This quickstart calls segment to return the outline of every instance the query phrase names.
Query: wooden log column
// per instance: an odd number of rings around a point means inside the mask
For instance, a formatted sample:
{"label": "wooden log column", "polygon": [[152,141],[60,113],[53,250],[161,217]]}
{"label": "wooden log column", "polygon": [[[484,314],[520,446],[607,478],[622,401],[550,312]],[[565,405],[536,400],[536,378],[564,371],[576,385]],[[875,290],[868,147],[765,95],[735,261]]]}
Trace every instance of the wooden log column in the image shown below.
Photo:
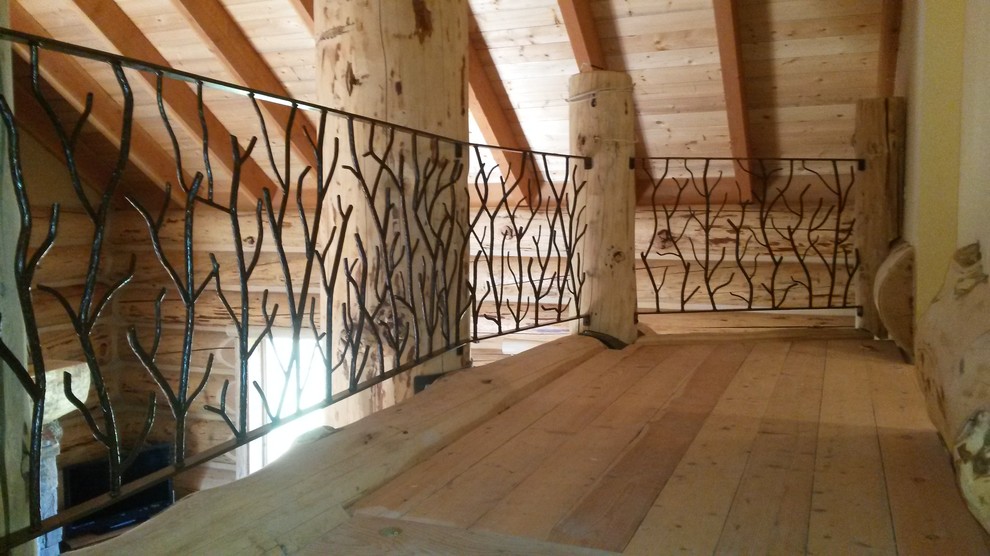
{"label": "wooden log column", "polygon": [[609,335],[625,343],[632,343],[638,336],[635,323],[636,289],[634,266],[634,235],[635,183],[630,161],[634,155],[635,137],[631,78],[624,72],[593,71],[573,75],[569,80],[571,152],[592,158],[592,168],[580,174],[588,181],[582,199],[587,227],[582,258],[587,273],[579,310],[586,318],[580,325],[580,330]]}
{"label": "wooden log column", "polygon": [[[31,405],[29,397],[12,372],[0,362],[0,453],[0,497],[5,501],[0,506],[0,536],[28,526],[30,521],[27,482],[23,467],[27,459]],[[10,168],[6,154],[9,140],[4,127],[0,126],[0,171],[0,239],[0,285],[0,315],[4,316],[0,333],[19,359],[25,362],[27,347],[23,324],[19,318],[20,310],[14,285],[14,248],[19,229],[18,209],[10,179]],[[11,72],[10,44],[0,45],[0,90],[9,104],[14,105]],[[27,543],[19,547],[1,547],[0,551],[9,550],[11,554],[35,554],[34,543]],[[9,26],[9,8],[7,0],[0,0],[0,25]]]}
{"label": "wooden log column", "polygon": [[856,302],[863,307],[856,326],[884,339],[887,333],[882,323],[873,295],[873,290],[878,270],[889,254],[893,242],[899,238],[903,215],[903,204],[906,122],[906,103],[904,98],[860,99],[857,105],[854,145],[857,157],[865,160],[866,168],[859,176],[855,188],[856,231],[854,235],[860,263],[855,284]]}
{"label": "wooden log column", "polygon": [[[459,330],[466,339],[468,319],[460,319],[453,306],[466,299],[467,291],[455,269],[464,262],[455,257],[467,227],[466,181],[444,189],[445,177],[463,157],[454,144],[398,132],[390,137],[390,128],[354,121],[351,149],[347,120],[332,117],[328,129],[340,139],[340,164],[355,167],[358,173],[338,168],[326,209],[333,214],[339,194],[344,207],[353,206],[344,241],[343,255],[352,265],[366,257],[369,296],[385,290],[384,281],[388,279],[408,303],[392,303],[366,320],[410,337],[406,349],[372,347],[371,365],[362,380],[383,369],[392,369],[396,360],[407,361],[414,352],[425,354],[442,347],[439,329]],[[347,0],[317,0],[315,6],[318,62],[319,101],[326,106],[466,142],[468,133],[466,56],[468,44],[467,3],[460,0]],[[338,405],[336,424],[345,424],[411,395],[413,375],[461,369],[469,359],[466,346],[457,353],[450,353]],[[342,267],[329,320],[346,369],[354,358],[345,346],[360,330],[347,331],[341,306],[350,306],[351,322],[358,322],[354,282],[349,287]],[[446,296],[452,310],[437,312],[423,307],[418,296]],[[384,259],[401,252],[391,246],[416,246],[414,257]],[[362,346],[377,346],[379,339],[365,329]],[[432,157],[439,165],[424,173],[424,160]],[[364,304],[374,310],[383,300],[366,298]],[[446,282],[431,280],[435,271],[446,273]],[[326,147],[334,149],[332,137]],[[442,221],[452,213],[453,221]]]}

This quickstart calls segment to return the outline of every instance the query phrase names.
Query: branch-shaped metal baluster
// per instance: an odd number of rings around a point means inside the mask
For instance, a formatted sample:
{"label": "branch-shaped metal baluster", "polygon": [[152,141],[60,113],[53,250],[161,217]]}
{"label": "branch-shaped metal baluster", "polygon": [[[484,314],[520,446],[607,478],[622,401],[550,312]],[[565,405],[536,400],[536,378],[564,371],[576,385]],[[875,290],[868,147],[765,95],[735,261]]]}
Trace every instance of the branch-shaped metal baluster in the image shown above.
{"label": "branch-shaped metal baluster", "polygon": [[[563,184],[571,184],[570,194],[563,197],[569,198],[568,213],[569,217],[565,227],[566,232],[562,238],[567,260],[566,270],[564,274],[574,307],[579,311],[581,306],[581,298],[586,276],[582,260],[583,244],[587,229],[587,224],[584,220],[584,215],[586,208],[582,203],[581,198],[587,185],[587,180],[577,180],[577,164],[572,165],[570,161],[576,157],[565,157],[567,173]],[[578,157],[586,169],[590,169],[591,159]]]}
{"label": "branch-shaped metal baluster", "polygon": [[[326,196],[321,175],[317,175],[317,193],[320,197],[311,226],[302,205],[302,193],[306,177],[313,169],[307,166],[296,177],[296,204],[300,221],[303,226],[306,261],[302,276],[293,280],[284,244],[283,229],[291,195],[292,168],[291,141],[284,141],[281,168],[276,161],[265,119],[256,97],[252,93],[251,99],[262,133],[270,166],[275,174],[279,190],[279,202],[276,209],[272,199],[272,192],[266,188],[263,192],[264,208],[285,284],[287,299],[287,312],[291,334],[291,350],[289,360],[283,371],[286,378],[276,413],[280,418],[285,399],[290,390],[291,377],[295,377],[295,392],[297,397],[302,392],[303,384],[299,346],[302,332],[306,320],[305,315],[314,266],[314,254],[322,215],[322,199]],[[292,103],[286,125],[286,136],[290,138],[298,110],[298,104]],[[303,132],[309,138],[310,146],[314,145],[305,126]],[[295,285],[297,281],[300,285],[298,292]],[[326,123],[323,119],[320,126]]]}
{"label": "branch-shaped metal baluster", "polygon": [[[321,350],[326,374],[325,393],[325,401],[333,398],[332,374],[345,363],[345,358],[334,359],[336,352],[334,344],[335,338],[332,315],[339,272],[343,259],[342,254],[349,220],[353,210],[353,206],[348,206],[346,211],[343,207],[341,197],[337,196],[336,223],[330,231],[328,239],[322,250],[318,250],[314,254],[319,263],[322,277],[322,285],[325,298],[325,329],[323,333],[323,346]],[[331,248],[336,245],[332,258],[328,258]],[[316,332],[316,325],[312,322],[312,327]],[[346,312],[346,308],[341,309]]]}
{"label": "branch-shaped metal baluster", "polygon": [[[661,312],[661,291],[666,282],[668,267],[664,264],[662,277],[660,279],[659,284],[649,263],[648,258],[661,234],[660,225],[660,201],[657,197],[661,187],[669,172],[670,160],[665,159],[662,173],[656,180],[652,177],[648,161],[644,160],[641,167],[651,184],[650,207],[653,218],[653,227],[649,243],[646,248],[639,254],[654,292],[654,305],[657,312]],[[669,230],[665,229],[665,235],[669,237]]]}
{"label": "branch-shaped metal baluster", "polygon": [[702,273],[703,280],[712,310],[717,311],[716,295],[718,291],[728,285],[734,277],[734,273],[722,284],[713,286],[714,275],[725,259],[726,249],[722,248],[716,261],[712,263],[712,232],[722,213],[728,201],[728,195],[725,194],[716,211],[713,212],[712,199],[722,180],[723,175],[720,171],[713,185],[709,180],[710,160],[706,159],[703,167],[700,187],[695,175],[691,172],[691,181],[694,188],[704,201],[704,209],[700,215],[693,208],[689,210],[689,219],[694,220],[703,233],[703,257],[698,255],[693,237],[688,238],[694,259],[698,263]]}
{"label": "branch-shaped metal baluster", "polygon": [[[173,284],[184,309],[183,332],[178,386],[174,389],[157,365],[157,352],[145,349],[134,325],[128,328],[128,342],[133,352],[164,393],[175,420],[175,462],[181,465],[185,458],[186,416],[193,402],[202,391],[210,377],[214,360],[214,353],[209,354],[202,380],[191,391],[189,382],[196,322],[196,303],[207,287],[219,273],[219,267],[214,257],[212,268],[205,278],[197,285],[194,261],[194,218],[197,195],[203,181],[203,175],[197,173],[186,193],[183,234],[183,271],[181,275],[171,262],[163,247],[160,234],[164,223],[164,217],[170,202],[170,187],[166,188],[162,208],[157,218],[152,216],[140,202],[129,196],[125,198],[141,216],[147,227],[154,252]],[[157,349],[161,333],[161,318],[160,309],[156,309],[156,328],[153,343]],[[155,304],[160,306],[162,295]]]}
{"label": "branch-shaped metal baluster", "polygon": [[[752,201],[740,201],[740,214],[738,224],[730,219],[726,219],[734,238],[734,254],[736,265],[747,284],[747,291],[745,296],[733,291],[729,293],[734,297],[744,302],[747,309],[752,309],[755,295],[754,277],[758,273],[760,253],[758,251],[753,258],[751,268],[747,268],[746,262],[750,249],[750,245],[754,238],[752,229],[746,225],[747,210]],[[741,187],[737,180],[736,184],[741,200],[742,196]],[[743,231],[749,232],[749,237],[743,238]]]}
{"label": "branch-shaped metal baluster", "polygon": [[[838,273],[838,253],[846,248],[846,242],[852,237],[852,227],[843,230],[843,218],[849,198],[848,194],[850,189],[855,182],[855,171],[850,167],[851,177],[847,186],[843,187],[841,174],[837,161],[831,161],[831,175],[832,181],[827,180],[822,172],[817,171],[809,166],[807,162],[802,163],[802,169],[814,175],[818,180],[835,198],[835,205],[834,225],[830,230],[832,234],[832,248],[830,252],[825,254],[816,249],[820,259],[825,266],[830,278],[827,306],[833,307]],[[846,305],[845,297],[841,305]]]}
{"label": "branch-shaped metal baluster", "polygon": [[[507,201],[508,192],[504,191],[496,206],[490,207],[489,202],[491,189],[489,185],[493,173],[497,170],[497,165],[486,172],[479,147],[475,147],[476,158],[480,168],[475,176],[474,185],[480,204],[479,209],[470,223],[471,234],[478,244],[479,250],[473,260],[473,296],[475,303],[473,322],[474,330],[478,330],[479,315],[496,323],[498,333],[502,332],[501,317],[501,290],[495,283],[494,261],[495,237],[496,230],[495,226],[496,214],[501,206]],[[482,315],[482,305],[490,294],[495,304],[496,316]],[[485,281],[486,291],[479,297],[477,293],[482,263],[488,273]],[[518,185],[518,180],[510,189],[514,189]],[[480,224],[482,217],[486,217],[484,224]]]}
{"label": "branch-shaped metal baluster", "polygon": [[[376,268],[366,268],[367,256],[362,254],[362,273],[365,280],[369,271],[384,282],[381,289],[377,283],[372,284],[372,291],[378,298],[378,306],[370,312],[361,307],[360,312],[367,314],[358,318],[364,322],[365,317],[378,314],[387,307],[390,316],[380,323],[372,319],[366,322],[378,341],[385,337],[378,327],[390,327],[387,338],[392,349],[398,353],[393,353],[394,361],[402,359],[402,350],[407,343],[404,339],[408,334],[409,327],[399,310],[398,291],[411,292],[411,276],[403,277],[397,273],[403,257],[414,257],[419,244],[413,243],[411,250],[397,249],[398,233],[390,231],[398,209],[392,201],[392,192],[401,186],[401,180],[386,162],[393,154],[395,143],[395,128],[388,128],[380,153],[375,148],[377,124],[372,124],[368,136],[367,150],[363,154],[358,152],[353,118],[348,118],[347,125],[351,164],[342,167],[352,175],[366,202],[375,238],[363,238],[374,242]],[[360,162],[367,158],[378,165],[373,174],[373,179],[370,184]],[[361,301],[368,301],[366,286],[361,292],[356,294]],[[379,359],[376,363],[379,372],[384,372],[385,361]],[[383,208],[378,211],[379,193],[382,194]],[[392,281],[400,280],[406,283],[401,288]],[[352,375],[357,372],[355,367],[356,361],[352,361]],[[350,276],[349,281],[355,284],[359,283]],[[345,274],[351,275],[345,264]],[[350,349],[355,357],[358,352]],[[379,355],[384,352],[378,348]],[[355,309],[348,304],[348,309]]]}
{"label": "branch-shaped metal baluster", "polygon": [[[110,64],[123,99],[119,150],[113,169],[96,205],[90,201],[81,183],[75,159],[75,147],[91,108],[92,99],[88,96],[86,108],[69,136],[54,110],[41,91],[39,68],[38,45],[31,45],[32,87],[35,99],[43,108],[58,136],[69,172],[73,190],[93,225],[93,236],[82,293],[78,306],[74,309],[63,295],[53,288],[38,286],[40,290],[54,297],[66,311],[76,333],[84,359],[87,364],[102,416],[104,431],[91,427],[95,437],[108,448],[111,492],[118,493],[121,483],[123,456],[114,410],[92,335],[103,310],[117,292],[130,281],[133,274],[133,258],[130,271],[121,279],[107,288],[100,297],[96,296],[101,274],[103,245],[106,238],[109,217],[118,188],[121,184],[129,153],[134,105],[133,95],[121,64],[115,61]],[[86,422],[95,424],[95,418]],[[50,235],[54,239],[54,227]]]}
{"label": "branch-shaped metal baluster", "polygon": [[[679,244],[685,235],[690,224],[691,209],[689,209],[689,216],[684,219],[684,223],[679,232],[674,234],[674,215],[680,210],[681,200],[687,188],[692,182],[691,178],[682,179],[675,177],[672,178],[677,190],[676,196],[672,205],[665,204],[662,208],[664,214],[666,226],[666,233],[669,244],[668,251],[657,251],[657,256],[673,256],[679,261],[684,272],[681,282],[680,293],[680,310],[685,310],[688,303],[701,288],[697,285],[688,295],[687,291],[692,265]],[[685,169],[688,161],[684,161]]]}
{"label": "branch-shaped metal baluster", "polygon": [[203,93],[204,83],[200,80],[196,80],[197,108],[197,112],[202,136],[201,145],[205,176],[207,183],[207,199],[210,203],[214,201],[214,179],[210,157],[209,139],[208,126],[206,120],[206,112],[204,102]]}
{"label": "branch-shaped metal baluster", "polygon": [[[302,199],[302,175],[298,183],[296,201],[303,232],[307,265],[300,300],[310,299],[310,323],[324,367],[325,383],[324,401],[328,402],[333,398],[332,374],[344,361],[334,362],[333,337],[333,325],[331,313],[345,235],[352,208],[343,209],[340,196],[336,198],[337,204],[336,223],[330,230],[324,246],[320,248],[318,241],[322,226],[323,213],[334,177],[337,171],[340,151],[339,137],[333,137],[332,155],[328,161],[325,154],[328,111],[322,110],[320,116],[319,129],[315,140],[304,127],[304,133],[316,159],[315,177],[316,181],[316,207],[312,225],[307,218]],[[315,298],[311,298],[308,292],[312,275],[314,261],[319,267],[320,276],[317,283],[326,297],[324,317],[325,321],[325,331],[321,333],[318,329],[315,318]],[[326,258],[336,239],[337,248],[332,261]]]}
{"label": "branch-shaped metal baluster", "polygon": [[[278,303],[270,315],[266,315],[261,332],[252,338],[250,326],[251,320],[249,282],[258,263],[264,243],[264,230],[261,199],[256,203],[254,215],[255,232],[249,260],[244,247],[246,242],[242,236],[237,202],[241,183],[241,172],[244,163],[250,156],[256,143],[256,138],[252,138],[242,153],[235,137],[231,137],[233,168],[230,190],[229,207],[225,212],[229,215],[235,258],[235,268],[238,280],[237,291],[239,299],[238,309],[235,311],[222,287],[220,273],[215,274],[215,287],[217,295],[233,324],[236,336],[238,369],[237,420],[236,425],[227,413],[227,394],[230,380],[225,378],[221,391],[219,407],[206,405],[205,409],[221,416],[237,439],[245,439],[248,429],[249,361],[265,337],[269,336],[278,311]],[[268,289],[263,292],[262,306],[268,306]],[[215,268],[220,268],[215,255],[211,253],[211,261]]]}
{"label": "branch-shaped metal baluster", "polygon": [[[0,94],[0,112],[8,137],[6,154],[11,174],[11,181],[20,219],[18,236],[14,251],[13,263],[16,293],[19,302],[21,318],[27,338],[28,360],[23,362],[19,355],[14,353],[5,339],[0,335],[0,357],[21,384],[32,403],[29,439],[28,491],[30,520],[32,524],[40,523],[40,469],[41,441],[46,385],[46,368],[40,342],[31,293],[31,286],[38,266],[55,241],[59,216],[59,204],[52,204],[48,235],[33,254],[29,254],[29,243],[33,225],[30,205],[22,169],[19,136],[12,112],[5,97]],[[32,47],[32,64],[37,65],[37,49]],[[7,315],[0,315],[0,325],[2,320]]]}
{"label": "branch-shaped metal baluster", "polygon": [[[453,258],[461,252],[461,246],[466,240],[462,221],[467,219],[458,209],[457,185],[461,180],[463,165],[461,159],[461,145],[454,145],[431,138],[429,142],[433,155],[426,160],[420,182],[425,184],[432,197],[425,205],[426,209],[423,219],[430,233],[426,235],[425,243],[431,258],[436,264],[424,264],[423,268],[430,269],[429,294],[435,303],[433,320],[439,325],[441,346],[450,346],[456,339],[451,327],[458,329],[457,322],[452,322],[451,315],[456,314],[457,299],[451,297],[456,288],[451,287],[456,282],[461,260]],[[441,158],[441,143],[454,151],[454,159]],[[418,138],[414,136],[414,167],[419,168],[415,158],[418,154]],[[436,348],[431,333],[430,352]],[[421,211],[415,211],[418,219]]]}
{"label": "branch-shaped metal baluster", "polygon": [[757,243],[765,249],[767,253],[772,266],[771,274],[769,283],[761,284],[762,288],[769,294],[772,308],[776,309],[781,307],[786,298],[787,293],[793,284],[784,291],[782,296],[778,299],[777,277],[784,261],[783,255],[777,255],[769,232],[773,228],[772,215],[779,200],[783,199],[792,182],[794,176],[793,165],[791,165],[785,183],[773,194],[770,187],[771,179],[780,169],[776,168],[764,173],[767,177],[767,185],[764,190],[763,195],[759,197],[759,236],[755,237]]}

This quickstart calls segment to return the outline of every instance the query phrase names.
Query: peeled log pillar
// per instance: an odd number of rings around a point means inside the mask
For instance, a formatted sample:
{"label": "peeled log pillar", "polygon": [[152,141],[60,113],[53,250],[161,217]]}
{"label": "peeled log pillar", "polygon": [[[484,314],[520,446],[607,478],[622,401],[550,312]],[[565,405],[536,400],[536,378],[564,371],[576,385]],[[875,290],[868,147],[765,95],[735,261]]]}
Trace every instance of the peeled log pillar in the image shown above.
{"label": "peeled log pillar", "polygon": [[[468,328],[456,309],[466,297],[459,254],[467,223],[466,170],[450,188],[464,159],[457,145],[385,126],[330,116],[325,158],[332,159],[333,136],[339,137],[339,162],[326,210],[337,217],[337,194],[343,207],[354,207],[343,239],[343,256],[350,266],[353,282],[342,265],[328,322],[342,368],[334,372],[335,392],[346,387],[348,367],[365,365],[361,381],[441,348],[453,337],[466,338]],[[467,3],[459,0],[365,1],[319,0],[315,4],[319,101],[326,106],[405,127],[466,141],[468,133],[466,79]],[[427,371],[420,367],[337,405],[337,424],[345,424],[411,395],[412,375],[461,368],[467,360],[466,345],[460,352],[429,361]],[[450,307],[450,312],[424,306],[439,298]],[[357,305],[362,303],[370,312],[362,321]],[[428,160],[436,164],[430,174]],[[364,364],[364,350],[370,354]]]}
{"label": "peeled log pillar", "polygon": [[625,72],[591,71],[572,76],[569,81],[571,150],[573,154],[592,158],[592,168],[582,174],[588,181],[582,198],[587,226],[582,257],[586,275],[579,311],[586,316],[579,329],[610,336],[628,344],[636,340],[636,288],[634,266],[635,181],[630,161],[634,155],[635,137],[631,79]]}
{"label": "peeled log pillar", "polygon": [[929,415],[953,457],[961,490],[971,510],[985,528],[990,532],[990,317],[990,287],[978,243],[957,250],[942,289],[921,319],[917,333],[917,368]]}

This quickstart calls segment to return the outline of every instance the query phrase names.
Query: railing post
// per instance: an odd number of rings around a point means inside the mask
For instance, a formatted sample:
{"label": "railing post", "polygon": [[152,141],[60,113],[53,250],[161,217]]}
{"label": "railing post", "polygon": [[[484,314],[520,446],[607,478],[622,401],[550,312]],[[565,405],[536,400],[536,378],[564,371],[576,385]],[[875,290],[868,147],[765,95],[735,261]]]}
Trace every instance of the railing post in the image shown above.
{"label": "railing post", "polygon": [[592,71],[574,75],[569,80],[571,149],[573,154],[590,157],[593,167],[583,173],[587,183],[582,202],[587,226],[582,256],[586,277],[579,312],[586,316],[579,329],[608,335],[628,344],[636,339],[636,288],[634,266],[635,181],[632,165],[635,141],[631,78],[624,72]]}
{"label": "railing post", "polygon": [[902,98],[860,99],[857,105],[854,143],[857,157],[866,160],[866,169],[859,174],[856,186],[855,209],[855,244],[860,262],[855,286],[856,302],[862,307],[856,326],[881,338],[886,337],[886,330],[881,321],[873,295],[873,289],[878,269],[890,252],[890,246],[900,235],[903,212],[903,196],[906,117],[906,101]]}

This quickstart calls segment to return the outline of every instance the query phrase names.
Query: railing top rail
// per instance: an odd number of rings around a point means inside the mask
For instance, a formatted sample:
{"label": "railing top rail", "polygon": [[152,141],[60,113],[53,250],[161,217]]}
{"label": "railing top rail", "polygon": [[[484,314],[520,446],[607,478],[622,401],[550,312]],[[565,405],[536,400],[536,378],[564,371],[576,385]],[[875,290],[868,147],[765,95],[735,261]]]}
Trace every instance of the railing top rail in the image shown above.
{"label": "railing top rail", "polygon": [[859,158],[808,157],[714,157],[692,156],[653,156],[649,157],[634,157],[633,160],[645,160],[643,161],[655,160],[662,161],[667,160],[702,161],[700,160],[719,161],[771,161],[794,162],[845,162],[866,163],[865,159]]}
{"label": "railing top rail", "polygon": [[8,40],[67,54],[103,62],[114,62],[131,69],[153,73],[184,81],[203,85],[213,89],[314,112],[325,112],[342,117],[377,125],[386,126],[412,134],[471,148],[483,148],[522,153],[531,153],[535,155],[582,159],[588,162],[589,158],[576,155],[469,142],[422,130],[322,105],[248,87],[108,52],[31,34],[0,26],[0,40]]}

